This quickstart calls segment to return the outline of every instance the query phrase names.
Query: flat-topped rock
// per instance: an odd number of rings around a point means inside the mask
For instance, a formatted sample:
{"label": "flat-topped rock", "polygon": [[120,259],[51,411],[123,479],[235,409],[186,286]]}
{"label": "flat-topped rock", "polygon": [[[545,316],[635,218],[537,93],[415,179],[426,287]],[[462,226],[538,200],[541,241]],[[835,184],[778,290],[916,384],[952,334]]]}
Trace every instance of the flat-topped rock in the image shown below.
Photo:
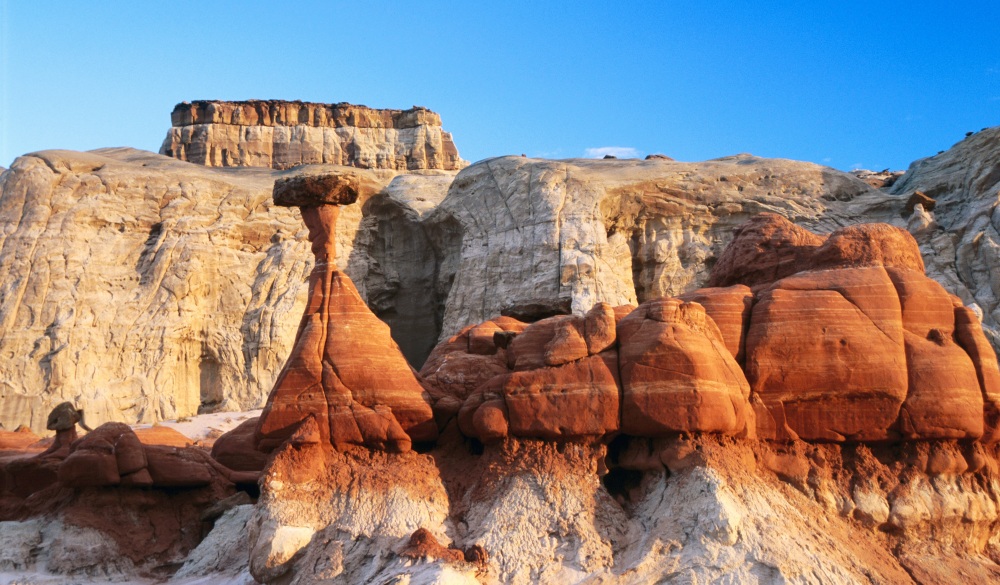
{"label": "flat-topped rock", "polygon": [[331,164],[369,168],[404,170],[434,169],[459,170],[469,164],[460,158],[451,135],[442,129],[440,116],[425,108],[415,106],[407,110],[370,108],[346,103],[330,104],[278,100],[218,101],[207,100],[179,103],[171,114],[172,125],[160,150],[161,154],[206,166],[239,167],[246,166],[285,169],[304,164]]}
{"label": "flat-topped rock", "polygon": [[359,174],[347,172],[334,172],[321,175],[311,175],[291,177],[277,180],[274,185],[273,196],[276,206],[293,207],[323,205],[348,205],[357,201],[360,191],[365,189],[369,192],[377,191],[379,185]]}

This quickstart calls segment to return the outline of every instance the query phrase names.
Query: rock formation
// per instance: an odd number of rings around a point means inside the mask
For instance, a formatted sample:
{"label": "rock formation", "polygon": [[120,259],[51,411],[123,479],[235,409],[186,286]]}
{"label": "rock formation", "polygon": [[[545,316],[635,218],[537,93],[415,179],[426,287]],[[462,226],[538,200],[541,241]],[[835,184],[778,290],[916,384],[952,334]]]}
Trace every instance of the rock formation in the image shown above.
{"label": "rock formation", "polygon": [[[238,572],[263,583],[349,583],[362,581],[560,583],[597,579],[609,583],[639,583],[677,575],[696,580],[944,583],[957,572],[987,581],[1000,577],[988,543],[1000,520],[995,504],[998,467],[996,359],[971,312],[921,272],[915,241],[903,230],[883,225],[847,226],[827,236],[807,234],[777,214],[754,219],[721,256],[709,279],[726,286],[692,291],[707,304],[668,298],[617,307],[599,303],[584,315],[556,315],[529,324],[504,316],[466,328],[434,349],[422,372],[428,392],[334,261],[337,209],[375,186],[356,170],[291,177],[275,183],[275,202],[300,206],[316,259],[295,347],[253,435],[248,424],[219,439],[218,456],[254,468],[245,450],[250,439],[269,453],[261,475],[259,502],[249,511],[233,499],[232,484],[244,484],[257,473],[233,471],[199,450],[145,446],[126,425],[107,423],[73,444],[66,458],[1,459],[3,518],[65,500],[61,521],[103,542],[101,572],[114,576],[149,574],[155,564],[187,559],[177,577]],[[204,542],[171,532],[165,541],[121,540],[121,529],[86,518],[79,505],[101,510],[108,498],[118,498],[138,521],[125,527],[144,535],[142,521],[175,521],[138,512],[143,504],[119,495],[129,486],[149,485],[153,504],[220,520]],[[804,237],[792,274],[782,256],[749,272],[736,258],[790,233]],[[36,520],[17,520],[5,531],[12,551],[32,551]],[[77,552],[53,562],[51,551],[45,569],[72,573],[81,561]],[[37,552],[12,553],[20,567],[39,566]],[[203,546],[214,546],[238,567],[210,561]],[[410,441],[424,441],[425,455],[408,449]],[[247,556],[234,555],[228,541],[240,542]]]}
{"label": "rock formation", "polygon": [[65,448],[39,454],[31,449],[0,455],[0,540],[5,548],[0,558],[0,570],[39,571],[86,578],[120,580],[173,572],[173,563],[188,556],[212,526],[204,513],[240,493],[248,504],[251,499],[237,489],[255,490],[259,473],[233,471],[215,461],[201,448],[177,448],[169,445],[144,443],[127,424],[107,422]]}
{"label": "rock formation", "polygon": [[[46,152],[20,158],[1,178],[0,216],[23,218],[6,223],[0,238],[0,268],[12,276],[0,286],[0,350],[11,359],[0,361],[0,373],[11,383],[0,388],[0,422],[11,429],[25,423],[42,432],[45,414],[56,404],[71,398],[98,423],[110,420],[148,422],[210,410],[247,409],[262,404],[296,336],[287,315],[303,311],[312,256],[296,212],[270,208],[270,185],[285,174],[261,169],[213,170],[126,149],[93,153]],[[376,315],[386,322],[410,363],[419,368],[437,342],[504,313],[526,322],[566,312],[581,316],[598,301],[617,306],[690,293],[704,285],[735,229],[760,210],[775,212],[820,233],[870,218],[907,225],[901,217],[909,198],[876,191],[851,176],[811,164],[743,156],[688,164],[667,160],[545,161],[515,157],[486,160],[464,170],[454,183],[452,172],[432,171],[398,175],[393,171],[364,171],[381,187],[342,209],[337,224],[337,261]],[[963,282],[979,272],[956,273],[945,263],[947,234],[931,217],[937,211],[913,211],[912,228],[925,253],[929,273],[965,302],[990,307],[988,285],[975,298]],[[987,339],[995,322],[988,310],[984,317]],[[785,255],[797,246],[771,246]],[[770,267],[763,247],[757,262]]]}
{"label": "rock formation", "polygon": [[[483,161],[458,174],[332,167],[217,170],[132,151],[48,152],[21,157],[0,179],[0,231],[0,353],[0,419],[9,429],[30,418],[39,431],[45,409],[70,399],[93,419],[152,419],[226,405],[255,404],[273,387],[266,411],[207,446],[170,433],[110,422],[74,441],[40,439],[29,431],[0,431],[0,571],[44,572],[53,577],[287,583],[863,582],[932,584],[999,580],[1000,372],[993,348],[989,186],[999,181],[986,161],[993,134],[983,131],[955,148],[965,154],[919,161],[887,194],[842,173],[808,164],[741,156],[695,164],[668,160],[545,161],[508,157]],[[189,119],[234,124],[264,111],[206,108]],[[299,106],[304,126],[330,120],[331,111]],[[284,324],[290,311],[303,314],[297,333]],[[270,118],[295,119],[288,107]]]}
{"label": "rock formation", "polygon": [[440,266],[438,277],[453,280],[442,315],[442,339],[453,335],[464,327],[503,313],[527,321],[562,313],[582,314],[599,301],[616,306],[687,293],[703,285],[710,269],[732,237],[732,230],[761,211],[775,212],[813,228],[828,230],[861,220],[891,199],[850,175],[807,163],[741,155],[697,163],[683,163],[664,159],[636,160],[576,160],[558,161],[505,157],[480,161],[461,172],[436,210],[423,222],[436,231],[459,230],[461,249],[453,249]]}
{"label": "rock formation", "polygon": [[184,102],[176,105],[171,115],[172,126],[160,150],[161,154],[201,165],[219,167],[259,167],[286,169],[305,164],[328,164],[402,171],[424,169],[457,170],[467,165],[460,157],[450,134],[442,130],[440,116],[426,108],[414,107],[408,110],[375,109],[346,103],[330,104],[272,100],[250,100],[238,102],[206,101]]}
{"label": "rock formation", "polygon": [[374,192],[379,186],[361,173],[342,173],[295,177],[276,181],[273,194],[277,206],[297,206],[307,227],[315,263],[309,278],[309,295],[292,351],[270,394],[257,428],[257,447],[262,450],[272,450],[294,434],[303,432],[307,421],[321,442],[340,447],[353,444],[404,452],[409,451],[412,441],[433,441],[437,433],[428,398],[396,343],[391,338],[389,328],[368,309],[349,278],[337,267],[335,230],[340,206],[354,203],[364,191]]}
{"label": "rock formation", "polygon": [[694,290],[683,299],[650,300],[637,307],[597,304],[586,316],[555,316],[528,325],[506,317],[469,327],[437,347],[421,371],[434,396],[437,421],[442,427],[454,416],[462,433],[487,444],[512,437],[558,440],[624,435],[653,438],[685,433],[716,433],[769,439],[847,442],[945,439],[996,441],[999,386],[993,370],[995,359],[969,310],[925,274],[915,239],[903,229],[881,223],[844,227],[825,237],[811,233],[774,214],[761,214],[742,226],[713,269],[708,282],[721,286]]}
{"label": "rock formation", "polygon": [[[136,150],[116,149],[90,153],[48,151],[20,157],[0,179],[0,272],[7,276],[0,283],[0,373],[0,424],[11,430],[24,423],[40,434],[45,430],[46,416],[55,405],[69,399],[85,411],[92,425],[115,421],[151,423],[212,410],[243,410],[261,407],[292,346],[296,320],[306,304],[306,281],[313,263],[305,228],[297,210],[272,206],[271,193],[274,179],[303,173],[249,169],[233,172],[203,168]],[[451,174],[439,171],[399,176],[393,171],[355,170],[380,186],[340,212],[337,229],[337,262],[358,284],[365,298],[377,299],[385,320],[411,332],[400,337],[421,361],[436,340],[434,295],[411,305],[413,280],[434,280],[434,253],[420,227],[407,214],[444,197]],[[373,235],[391,214],[395,233],[414,236],[385,246],[393,230]],[[431,257],[427,265],[412,261],[416,249]],[[405,188],[387,188],[395,179],[405,179]],[[415,345],[413,331],[426,331]]]}
{"label": "rock formation", "polygon": [[[951,293],[959,296],[964,304],[981,310],[985,332],[995,346],[1000,346],[1000,282],[995,275],[998,262],[997,251],[1000,247],[1000,235],[994,215],[1000,196],[1000,174],[996,170],[1000,147],[1000,126],[972,134],[945,152],[912,163],[906,173],[888,190],[909,207],[908,228],[914,233],[926,262],[928,275],[937,280]],[[916,192],[922,192],[924,199],[913,201]]]}

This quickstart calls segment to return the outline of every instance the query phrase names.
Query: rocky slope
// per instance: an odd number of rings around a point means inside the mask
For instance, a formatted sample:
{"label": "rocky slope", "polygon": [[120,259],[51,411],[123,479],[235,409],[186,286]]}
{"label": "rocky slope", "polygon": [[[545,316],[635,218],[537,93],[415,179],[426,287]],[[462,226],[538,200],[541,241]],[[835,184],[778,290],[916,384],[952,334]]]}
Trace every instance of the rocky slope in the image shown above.
{"label": "rocky slope", "polygon": [[439,115],[425,108],[415,107],[408,110],[375,109],[346,103],[328,104],[273,100],[251,100],[242,102],[201,101],[178,103],[171,115],[172,126],[160,150],[162,154],[201,165],[217,167],[237,167],[246,166],[285,169],[304,164],[329,164],[405,171],[423,169],[457,170],[468,165],[460,157],[450,134],[443,131]]}

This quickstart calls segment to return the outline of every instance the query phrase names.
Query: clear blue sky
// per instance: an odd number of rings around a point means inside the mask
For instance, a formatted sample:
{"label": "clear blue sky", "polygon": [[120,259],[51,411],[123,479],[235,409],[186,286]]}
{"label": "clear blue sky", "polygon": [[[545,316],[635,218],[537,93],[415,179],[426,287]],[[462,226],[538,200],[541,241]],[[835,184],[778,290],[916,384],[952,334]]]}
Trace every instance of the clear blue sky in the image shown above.
{"label": "clear blue sky", "polygon": [[747,2],[664,1],[652,2],[310,2],[209,2],[0,0],[0,165],[7,166],[19,154],[47,148],[87,149],[124,145],[158,151],[175,102],[197,99],[281,98],[399,108],[420,104],[439,112],[466,160],[506,154],[568,158],[602,147],[632,148],[640,155],[661,152],[682,160],[701,160],[740,152],[813,161],[839,168],[904,168],[913,160],[950,147],[969,131],[1000,124],[1000,2],[977,2]]}

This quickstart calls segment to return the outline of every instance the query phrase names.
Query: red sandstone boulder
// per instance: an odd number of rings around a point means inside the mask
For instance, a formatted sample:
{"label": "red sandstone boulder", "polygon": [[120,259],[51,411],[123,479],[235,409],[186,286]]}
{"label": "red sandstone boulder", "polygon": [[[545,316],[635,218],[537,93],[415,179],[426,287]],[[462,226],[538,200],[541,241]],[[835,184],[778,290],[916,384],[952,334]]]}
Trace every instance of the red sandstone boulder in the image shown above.
{"label": "red sandstone boulder", "polygon": [[[499,317],[483,323],[467,327],[457,334],[434,348],[421,370],[420,375],[437,400],[442,396],[452,396],[463,402],[477,388],[492,377],[508,372],[507,350],[495,344],[497,332],[517,335],[529,325],[510,317]],[[485,332],[490,332],[489,344],[493,348],[486,350]]]}
{"label": "red sandstone boulder", "polygon": [[509,365],[514,371],[535,369],[549,366],[557,366],[589,356],[588,346],[584,337],[584,323],[581,317],[570,315],[560,315],[540,320],[531,324],[511,342],[509,349]]}
{"label": "red sandstone boulder", "polygon": [[509,435],[509,427],[507,406],[503,394],[504,385],[509,374],[501,374],[485,382],[470,395],[464,402],[458,413],[458,423],[459,429],[465,436],[476,438],[485,443],[490,443],[503,439]]}
{"label": "red sandstone boulder", "polygon": [[60,464],[58,471],[58,479],[61,484],[71,487],[99,487],[117,485],[121,478],[117,470],[117,464],[112,450],[104,451],[93,449],[86,449],[73,452]]}
{"label": "red sandstone boulder", "polygon": [[725,287],[737,284],[743,284],[751,287],[772,282],[812,267],[812,256],[823,243],[825,238],[796,225],[780,215],[769,213],[763,213],[753,217],[734,230],[734,238],[713,267],[707,282],[706,287]]}
{"label": "red sandstone boulder", "polygon": [[274,194],[277,205],[300,205],[316,262],[309,280],[309,296],[293,349],[270,394],[256,431],[257,449],[269,451],[288,439],[308,416],[315,417],[322,439],[338,446],[353,444],[396,451],[409,451],[412,441],[429,441],[437,437],[437,429],[428,395],[391,337],[388,327],[370,311],[347,276],[336,267],[334,229],[338,213],[337,204],[349,203],[358,197],[358,192],[369,188],[353,173],[342,172],[297,182],[276,182]]}
{"label": "red sandstone boulder", "polygon": [[984,431],[983,398],[973,364],[967,353],[947,335],[938,329],[934,329],[928,338],[920,337],[908,331],[904,332],[909,386],[907,396],[899,416],[899,431],[905,439],[973,439],[981,437]]}
{"label": "red sandstone boulder", "polygon": [[235,471],[259,471],[263,469],[268,455],[259,451],[255,447],[255,432],[258,422],[258,416],[245,421],[233,429],[217,438],[212,447],[211,456],[221,464]]}
{"label": "red sandstone boulder", "polygon": [[742,284],[756,288],[803,271],[838,268],[850,268],[874,266],[906,268],[923,272],[924,266],[917,243],[907,231],[887,224],[864,224],[840,228],[828,236],[814,234],[775,214],[763,213],[751,219],[734,231],[734,239],[719,258],[708,279],[707,286],[714,287]]}
{"label": "red sandstone boulder", "polygon": [[504,379],[503,394],[508,413],[510,434],[516,436],[554,440],[592,436],[602,436],[619,430],[619,387],[617,379],[617,352],[611,350],[598,355],[583,358],[555,367],[546,367],[525,371],[515,371]]}
{"label": "red sandstone boulder", "polygon": [[130,427],[123,423],[105,423],[73,443],[69,455],[59,467],[58,475],[60,483],[70,487],[95,487],[115,485],[119,484],[122,476],[138,471],[146,467],[147,462],[142,445]]}
{"label": "red sandstone boulder", "polygon": [[738,363],[742,365],[744,361],[746,331],[749,325],[750,317],[753,304],[753,294],[748,286],[740,284],[721,288],[704,288],[679,296],[678,299],[688,302],[695,302],[703,306],[706,312],[718,327],[727,347]]}
{"label": "red sandstone boulder", "polygon": [[759,396],[767,412],[758,410],[759,432],[763,438],[833,441],[887,439],[890,435],[907,392],[908,382],[900,304],[891,280],[883,267],[806,272],[780,280],[760,295],[752,313],[746,348],[746,373],[751,387]]}
{"label": "red sandstone boulder", "polygon": [[925,269],[918,245],[912,235],[903,229],[883,223],[868,223],[840,228],[832,233],[814,254],[810,261],[812,269],[861,267],[874,266],[892,267],[915,270],[922,274]]}
{"label": "red sandstone boulder", "polygon": [[955,315],[950,296],[939,283],[923,275],[922,271],[894,268],[887,271],[892,280],[900,300],[908,373],[908,394],[900,413],[899,430],[903,437],[914,439],[958,439],[979,438],[983,433],[983,396],[974,365],[967,352],[954,341]]}
{"label": "red sandstone boulder", "polygon": [[[601,436],[618,430],[619,394],[615,322],[620,311],[605,303],[598,303],[584,316],[561,315],[544,319],[528,325],[504,316],[467,329],[435,348],[422,371],[427,384],[442,395],[436,399],[435,410],[440,414],[444,405],[455,410],[449,416],[457,415],[459,429],[464,435],[492,443],[509,435],[527,438],[566,440]],[[487,351],[486,340],[492,334],[494,342],[493,353]]]}
{"label": "red sandstone boulder", "polygon": [[645,302],[618,323],[619,360],[622,389],[622,432],[636,436],[655,437],[688,432],[711,432],[734,434],[746,431],[748,418],[752,416],[748,402],[750,390],[744,375],[726,345],[721,333],[701,305],[668,298]]}
{"label": "red sandstone boulder", "polygon": [[993,348],[985,336],[974,312],[966,307],[955,307],[955,340],[967,352],[974,366],[984,401],[984,435],[981,440],[985,443],[990,444],[1000,441],[1000,374],[996,355]]}
{"label": "red sandstone boulder", "polygon": [[166,446],[150,445],[145,448],[148,464],[148,472],[154,485],[158,487],[187,488],[206,486],[213,482],[213,471],[201,454],[196,454],[194,449],[181,449]]}

